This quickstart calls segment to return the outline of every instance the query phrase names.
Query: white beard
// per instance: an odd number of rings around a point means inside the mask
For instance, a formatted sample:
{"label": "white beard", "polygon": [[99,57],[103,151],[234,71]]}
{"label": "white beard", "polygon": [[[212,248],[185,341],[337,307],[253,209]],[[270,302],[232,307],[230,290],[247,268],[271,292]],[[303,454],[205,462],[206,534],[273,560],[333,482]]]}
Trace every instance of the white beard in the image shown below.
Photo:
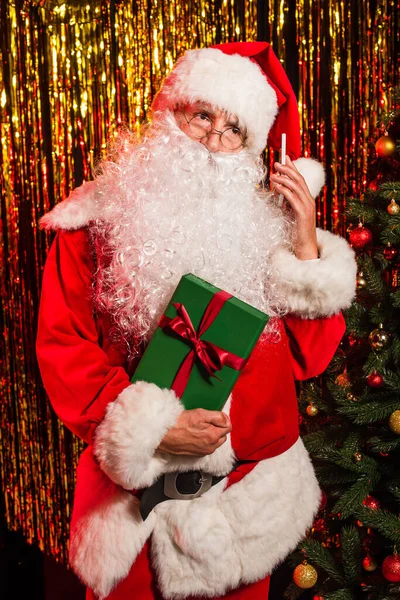
{"label": "white beard", "polygon": [[138,341],[148,342],[182,275],[192,273],[274,317],[281,314],[285,303],[279,295],[275,272],[270,265],[270,254],[291,235],[291,221],[275,205],[272,194],[256,186],[264,177],[265,171],[261,161],[244,150],[236,154],[220,153],[211,155],[201,143],[191,140],[178,128],[172,115],[168,112],[149,129],[140,143],[122,135],[112,157],[99,164],[95,197],[98,207],[98,218],[91,228],[93,240],[105,239],[103,250],[110,264],[100,268],[97,274],[96,305],[111,314],[119,334],[126,340],[133,354]]}

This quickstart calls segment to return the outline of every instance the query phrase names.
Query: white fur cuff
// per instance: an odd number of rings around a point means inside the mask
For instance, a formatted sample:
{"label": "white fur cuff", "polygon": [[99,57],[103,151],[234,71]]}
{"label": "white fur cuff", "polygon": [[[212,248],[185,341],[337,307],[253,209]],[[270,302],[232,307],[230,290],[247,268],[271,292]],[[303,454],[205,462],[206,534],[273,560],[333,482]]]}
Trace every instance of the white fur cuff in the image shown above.
{"label": "white fur cuff", "polygon": [[355,294],[355,288],[357,267],[353,251],[344,239],[327,231],[317,229],[317,237],[320,256],[320,261],[304,261],[300,260],[286,248],[278,249],[273,258],[273,265],[279,272],[280,285],[287,302],[289,311],[302,317],[310,319],[326,317],[333,315],[350,306]]}
{"label": "white fur cuff", "polygon": [[94,453],[102,469],[112,481],[128,490],[148,487],[164,472],[169,455],[155,451],[169,429],[174,426],[179,415],[183,412],[184,408],[174,392],[168,389],[162,389],[153,384],[139,381],[128,387],[108,406],[105,418],[96,430],[94,442]]}

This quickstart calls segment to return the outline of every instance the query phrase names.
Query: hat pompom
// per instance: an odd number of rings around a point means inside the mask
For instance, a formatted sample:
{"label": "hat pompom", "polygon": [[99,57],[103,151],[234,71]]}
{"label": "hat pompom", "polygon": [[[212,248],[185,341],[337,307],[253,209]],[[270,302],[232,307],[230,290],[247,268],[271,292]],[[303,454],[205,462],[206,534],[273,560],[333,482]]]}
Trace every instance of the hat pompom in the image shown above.
{"label": "hat pompom", "polygon": [[323,165],[315,159],[302,157],[293,161],[294,165],[304,178],[311,194],[313,198],[316,198],[325,184],[325,171]]}

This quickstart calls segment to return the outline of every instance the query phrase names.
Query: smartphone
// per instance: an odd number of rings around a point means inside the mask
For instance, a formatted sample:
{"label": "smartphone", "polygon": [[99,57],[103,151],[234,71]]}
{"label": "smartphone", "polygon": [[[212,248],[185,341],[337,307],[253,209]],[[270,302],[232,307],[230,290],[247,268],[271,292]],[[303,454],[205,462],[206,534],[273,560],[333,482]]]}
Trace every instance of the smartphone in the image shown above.
{"label": "smartphone", "polygon": [[[281,137],[280,163],[283,165],[287,164],[286,163],[286,133],[283,133]],[[284,197],[283,194],[279,194],[278,201],[278,206],[281,207],[283,202]]]}

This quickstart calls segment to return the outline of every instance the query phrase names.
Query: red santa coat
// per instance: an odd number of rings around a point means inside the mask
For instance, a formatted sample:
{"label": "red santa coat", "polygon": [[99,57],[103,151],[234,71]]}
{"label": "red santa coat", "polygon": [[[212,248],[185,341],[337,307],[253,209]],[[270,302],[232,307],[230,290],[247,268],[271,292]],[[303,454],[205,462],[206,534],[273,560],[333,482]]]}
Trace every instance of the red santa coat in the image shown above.
{"label": "red santa coat", "polygon": [[[222,596],[231,589],[264,579],[297,544],[311,525],[320,503],[320,490],[308,455],[299,437],[297,400],[294,381],[307,379],[321,373],[329,363],[345,330],[341,309],[348,306],[354,293],[355,267],[353,254],[344,240],[327,232],[317,231],[321,261],[303,264],[283,249],[275,258],[292,312],[280,324],[280,340],[259,342],[240,376],[225,410],[230,411],[232,433],[229,440],[212,455],[199,459],[166,455],[156,452],[157,445],[183,409],[173,392],[142,382],[130,385],[133,366],[127,364],[125,353],[109,340],[107,315],[95,316],[91,297],[95,259],[86,228],[75,229],[67,217],[63,223],[59,205],[52,225],[71,231],[59,231],[49,254],[44,274],[37,343],[37,353],[44,384],[57,414],[70,429],[89,444],[79,463],[71,531],[70,559],[75,572],[101,598],[106,598],[114,588],[112,599],[125,599],[126,578],[134,576],[133,565],[151,535],[153,566],[157,572],[158,584],[165,598],[186,598],[197,595],[212,597]],[[157,506],[143,524],[140,517],[137,498],[128,491],[151,485],[162,472],[200,468],[218,475],[229,474],[236,458],[259,461],[238,469],[200,498],[190,501],[168,501]]]}

